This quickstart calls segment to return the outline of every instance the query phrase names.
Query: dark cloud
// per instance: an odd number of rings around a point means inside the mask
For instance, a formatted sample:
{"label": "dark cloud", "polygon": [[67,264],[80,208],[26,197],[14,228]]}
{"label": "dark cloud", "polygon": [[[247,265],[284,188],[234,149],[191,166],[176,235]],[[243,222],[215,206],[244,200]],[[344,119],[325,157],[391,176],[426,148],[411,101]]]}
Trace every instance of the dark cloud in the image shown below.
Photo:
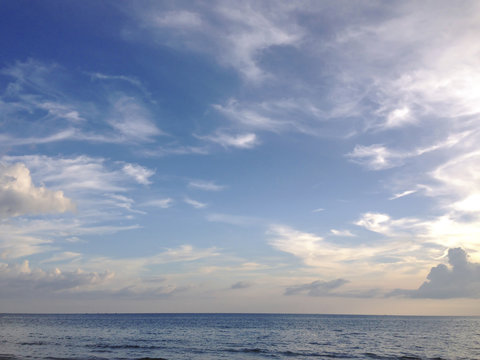
{"label": "dark cloud", "polygon": [[247,288],[252,286],[252,284],[248,282],[242,281],[238,281],[240,282],[237,282],[231,286],[231,289],[242,289]]}
{"label": "dark cloud", "polygon": [[311,283],[291,286],[292,287],[287,287],[284,294],[287,295],[292,295],[305,294],[311,296],[316,296],[337,295],[331,291],[336,289],[349,282],[349,281],[340,278],[335,280],[329,281],[322,281],[318,280]]}
{"label": "dark cloud", "polygon": [[413,298],[430,298],[437,299],[460,298],[480,298],[480,264],[469,262],[467,254],[462,248],[454,248],[448,250],[448,258],[449,266],[442,264],[437,265],[431,269],[426,281],[416,290],[412,290],[398,289],[389,294],[392,296],[405,296]]}

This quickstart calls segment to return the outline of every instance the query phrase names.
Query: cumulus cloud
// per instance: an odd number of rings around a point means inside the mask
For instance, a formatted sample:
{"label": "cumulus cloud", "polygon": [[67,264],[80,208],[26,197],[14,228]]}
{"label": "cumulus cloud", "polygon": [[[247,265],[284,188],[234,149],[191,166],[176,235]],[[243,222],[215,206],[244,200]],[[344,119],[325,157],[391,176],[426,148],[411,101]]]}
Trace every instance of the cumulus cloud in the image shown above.
{"label": "cumulus cloud", "polygon": [[338,288],[349,282],[349,281],[341,278],[329,281],[324,281],[318,280],[311,283],[304,284],[287,287],[284,293],[286,295],[294,295],[305,294],[309,296],[333,296],[336,294],[332,291]]}
{"label": "cumulus cloud", "polygon": [[73,201],[65,197],[62,191],[53,191],[43,187],[36,187],[33,183],[29,170],[23,163],[17,163],[12,165],[0,164],[0,217],[11,217],[28,214],[62,213],[68,211],[75,211],[75,206]]}
{"label": "cumulus cloud", "polygon": [[461,248],[452,248],[448,250],[448,261],[449,265],[440,264],[435,267],[431,268],[426,280],[417,290],[411,290],[397,289],[389,295],[397,295],[415,298],[431,298],[438,299],[461,298],[480,298],[480,264],[470,262],[466,252]]}
{"label": "cumulus cloud", "polygon": [[85,272],[81,270],[71,271],[62,271],[57,268],[50,271],[46,271],[39,268],[31,269],[28,260],[18,264],[8,264],[0,263],[0,285],[4,291],[2,291],[2,296],[17,295],[21,294],[25,295],[46,294],[53,292],[76,291],[82,289],[86,289],[100,285],[108,281],[114,277],[114,273],[108,272],[101,273],[93,272]]}

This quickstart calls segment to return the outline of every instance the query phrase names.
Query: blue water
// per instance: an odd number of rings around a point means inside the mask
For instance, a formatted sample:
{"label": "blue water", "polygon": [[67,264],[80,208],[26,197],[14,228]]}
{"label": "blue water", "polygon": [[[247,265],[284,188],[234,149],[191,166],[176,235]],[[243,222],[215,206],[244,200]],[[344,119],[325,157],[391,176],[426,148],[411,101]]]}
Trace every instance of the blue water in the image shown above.
{"label": "blue water", "polygon": [[0,316],[0,360],[35,359],[186,359],[397,359],[480,359],[480,317],[413,317],[379,316],[307,315],[211,314],[118,314],[49,315],[5,314]]}

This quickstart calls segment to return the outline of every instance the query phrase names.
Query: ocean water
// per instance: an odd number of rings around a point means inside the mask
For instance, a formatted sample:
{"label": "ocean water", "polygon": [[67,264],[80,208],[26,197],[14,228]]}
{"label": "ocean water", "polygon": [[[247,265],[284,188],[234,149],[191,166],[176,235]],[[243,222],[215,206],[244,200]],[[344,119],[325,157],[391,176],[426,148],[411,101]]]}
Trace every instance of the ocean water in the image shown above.
{"label": "ocean water", "polygon": [[368,359],[480,359],[480,317],[419,317],[385,316],[311,315],[237,314],[102,314],[58,315],[4,314],[0,317],[0,360],[35,359],[192,359]]}

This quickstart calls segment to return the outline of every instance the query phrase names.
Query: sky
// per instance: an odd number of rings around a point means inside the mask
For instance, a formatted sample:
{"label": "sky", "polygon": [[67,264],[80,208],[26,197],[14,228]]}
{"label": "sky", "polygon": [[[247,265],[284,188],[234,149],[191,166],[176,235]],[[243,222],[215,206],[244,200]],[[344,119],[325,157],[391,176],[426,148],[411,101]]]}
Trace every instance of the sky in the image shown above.
{"label": "sky", "polygon": [[142,1],[6,1],[0,3],[0,312],[237,312],[447,315],[480,315],[480,41],[480,3],[476,1]]}

